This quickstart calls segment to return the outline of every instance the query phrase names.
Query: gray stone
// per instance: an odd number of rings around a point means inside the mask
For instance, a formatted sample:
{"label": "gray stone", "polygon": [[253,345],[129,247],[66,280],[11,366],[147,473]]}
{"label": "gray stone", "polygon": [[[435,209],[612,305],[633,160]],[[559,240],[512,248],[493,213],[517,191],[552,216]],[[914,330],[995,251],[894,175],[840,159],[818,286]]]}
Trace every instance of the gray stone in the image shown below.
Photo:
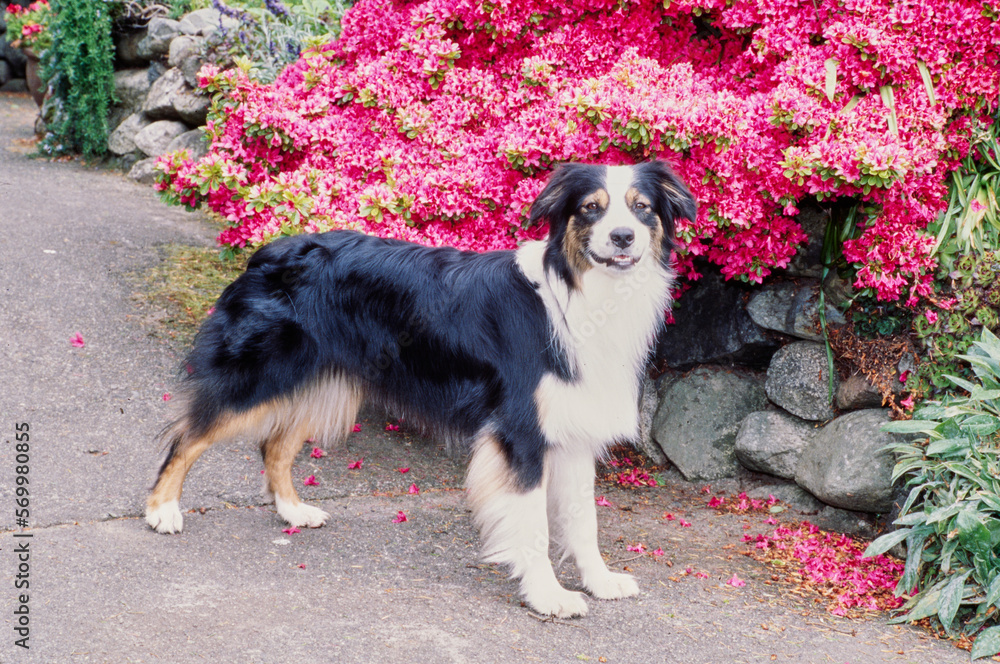
{"label": "gray stone", "polygon": [[210,98],[198,91],[186,88],[174,96],[172,100],[174,109],[177,115],[182,120],[191,126],[197,127],[205,124],[210,103]]}
{"label": "gray stone", "polygon": [[114,38],[115,51],[117,64],[129,67],[136,66],[148,63],[149,58],[140,56],[139,49],[139,45],[146,36],[147,32],[146,29],[133,30],[115,31]]}
{"label": "gray stone", "polygon": [[882,406],[882,396],[878,389],[862,374],[853,374],[839,384],[836,394],[836,406],[842,410],[852,410],[878,408]]}
{"label": "gray stone", "polygon": [[139,69],[125,69],[114,72],[114,92],[117,100],[116,105],[126,110],[131,114],[141,108],[151,88],[151,83],[148,68]]}
{"label": "gray stone", "polygon": [[144,184],[153,184],[155,181],[155,169],[156,157],[151,157],[136,162],[129,171],[127,177],[137,182]]}
{"label": "gray stone", "polygon": [[167,55],[171,41],[181,34],[180,23],[176,20],[160,17],[153,17],[147,25],[147,35],[137,44],[137,56],[145,60],[151,60],[157,57]]}
{"label": "gray stone", "polygon": [[186,35],[197,35],[206,36],[220,29],[220,24],[226,31],[240,26],[239,20],[224,16],[217,10],[213,8],[205,8],[187,14],[180,20],[180,31]]}
{"label": "gray stone", "polygon": [[742,363],[758,368],[765,368],[769,359],[781,344],[781,336],[760,328],[745,311],[745,303],[752,290],[744,284],[725,281],[717,271],[709,271],[688,291],[679,300],[673,311],[675,323],[665,327],[658,340],[656,355],[656,366],[686,369],[701,363]]}
{"label": "gray stone", "polygon": [[662,450],[653,438],[652,429],[652,423],[659,402],[656,383],[650,378],[646,377],[643,382],[640,398],[639,411],[639,439],[636,445],[641,452],[655,464],[660,465],[666,463],[667,459]]}
{"label": "gray stone", "polygon": [[137,133],[133,139],[137,148],[146,155],[150,157],[156,157],[166,152],[169,145],[176,137],[189,130],[187,126],[181,122],[166,120],[160,120],[150,124]]}
{"label": "gray stone", "polygon": [[815,431],[814,425],[782,411],[760,411],[749,414],[743,421],[735,438],[735,450],[737,458],[743,466],[751,470],[789,479],[794,478],[800,454],[809,443]]}
{"label": "gray stone", "polygon": [[118,156],[123,156],[133,152],[137,149],[135,141],[136,135],[152,122],[141,113],[133,113],[126,118],[110,135],[108,139],[108,147],[109,151]]}
{"label": "gray stone", "polygon": [[0,37],[0,60],[6,61],[9,65],[11,69],[11,78],[23,78],[25,74],[25,70],[27,58],[22,51],[11,46],[4,38]]}
{"label": "gray stone", "polygon": [[[775,354],[768,369],[766,385],[767,394],[772,402],[802,419],[818,421],[831,419],[835,416],[829,391],[829,375],[826,349],[822,344],[806,341],[801,341],[785,346]],[[834,392],[837,387],[838,376],[834,375]]]}
{"label": "gray stone", "polygon": [[[749,301],[746,309],[752,320],[759,326],[803,339],[820,341],[824,339],[820,320],[818,302],[820,291],[819,280],[808,279],[796,283],[790,282],[773,283],[766,286]],[[829,303],[825,305],[827,327],[838,327],[846,323],[842,313]]]}
{"label": "gray stone", "polygon": [[207,154],[208,148],[204,131],[200,128],[187,131],[175,137],[167,147],[166,152],[173,152],[179,150],[187,150],[190,157],[194,160],[198,160]]}
{"label": "gray stone", "polygon": [[0,86],[4,85],[13,78],[12,68],[6,60],[0,60]]}
{"label": "gray stone", "polygon": [[810,522],[823,530],[866,538],[874,538],[877,534],[874,523],[863,513],[849,511],[828,506],[810,518]]}
{"label": "gray stone", "polygon": [[790,276],[820,277],[822,272],[822,248],[825,232],[831,217],[830,211],[819,206],[815,201],[805,200],[799,204],[799,213],[795,218],[807,236],[806,242],[799,247],[786,268],[785,273]]}
{"label": "gray stone", "polygon": [[872,409],[852,412],[838,418],[817,431],[809,445],[801,454],[794,481],[827,504],[853,511],[881,513],[891,510],[894,494],[891,476],[895,462],[891,451],[884,449],[887,445],[902,440],[896,436],[882,431],[881,426],[889,421],[887,409]]}
{"label": "gray stone", "polygon": [[151,119],[179,119],[179,115],[175,105],[175,99],[189,90],[180,71],[172,67],[152,84],[142,109]]}
{"label": "gray stone", "polygon": [[668,458],[689,481],[698,481],[734,476],[740,471],[734,448],[736,434],[742,421],[749,413],[760,410],[767,404],[761,378],[758,374],[706,366],[697,368],[671,384],[664,392],[653,422],[653,436]]}
{"label": "gray stone", "polygon": [[186,35],[182,35],[174,39],[170,44],[168,56],[168,65],[171,67],[180,67],[184,60],[193,55],[197,55],[200,51],[204,39],[200,37]]}
{"label": "gray stone", "polygon": [[801,513],[816,514],[827,506],[811,494],[794,483],[776,485],[765,485],[748,491],[749,497],[764,500],[772,495],[779,500],[779,505]]}
{"label": "gray stone", "polygon": [[188,85],[195,89],[200,88],[198,75],[202,67],[205,63],[204,56],[200,53],[195,53],[185,57],[178,67],[182,73],[185,81]]}

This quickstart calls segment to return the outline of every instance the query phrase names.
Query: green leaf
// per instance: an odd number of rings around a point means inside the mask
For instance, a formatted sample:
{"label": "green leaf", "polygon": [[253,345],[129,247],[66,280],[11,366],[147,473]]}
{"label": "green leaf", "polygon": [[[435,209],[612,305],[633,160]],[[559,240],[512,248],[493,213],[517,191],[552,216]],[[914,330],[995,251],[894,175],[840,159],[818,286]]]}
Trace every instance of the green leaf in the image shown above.
{"label": "green leaf", "polygon": [[902,528],[881,536],[871,543],[864,552],[863,557],[873,557],[884,553],[907,538],[910,532],[910,528]]}
{"label": "green leaf", "polygon": [[837,73],[838,61],[833,58],[829,58],[824,62],[825,70],[825,93],[828,100],[832,102],[834,99],[837,80]]}
{"label": "green leaf", "polygon": [[951,517],[958,513],[965,507],[965,503],[956,503],[956,504],[940,507],[929,514],[926,518],[926,524],[934,523],[942,521]]}
{"label": "green leaf", "polygon": [[998,571],[987,591],[984,603],[988,605],[995,604],[1000,608],[1000,604],[996,604],[1000,601],[1000,571]]}
{"label": "green leaf", "polygon": [[936,441],[928,445],[925,452],[928,457],[935,456],[944,456],[949,454],[967,449],[969,445],[967,439],[957,438],[949,438]]}
{"label": "green leaf", "polygon": [[952,623],[961,604],[966,580],[973,570],[969,570],[964,573],[952,579],[942,591],[938,611],[938,617],[945,629],[950,631]]}
{"label": "green leaf", "polygon": [[899,135],[897,119],[895,108],[893,87],[890,85],[880,86],[880,94],[885,105],[889,112],[887,119],[889,129],[895,136]]}
{"label": "green leaf", "polygon": [[905,434],[924,433],[939,439],[940,435],[935,435],[940,424],[939,422],[928,420],[902,420],[900,421],[895,421],[882,425],[881,429],[887,432],[901,434]]}
{"label": "green leaf", "polygon": [[920,597],[913,609],[903,615],[892,619],[888,623],[896,623],[914,621],[934,615],[938,613],[943,585],[947,582],[947,578],[945,580],[936,584]]}
{"label": "green leaf", "polygon": [[926,63],[921,60],[917,60],[917,65],[927,93],[931,105],[936,105],[936,99],[934,87],[932,79],[928,69]]}
{"label": "green leaf", "polygon": [[1000,626],[995,626],[987,629],[982,632],[976,637],[971,650],[971,657],[973,660],[992,656],[1000,652]]}

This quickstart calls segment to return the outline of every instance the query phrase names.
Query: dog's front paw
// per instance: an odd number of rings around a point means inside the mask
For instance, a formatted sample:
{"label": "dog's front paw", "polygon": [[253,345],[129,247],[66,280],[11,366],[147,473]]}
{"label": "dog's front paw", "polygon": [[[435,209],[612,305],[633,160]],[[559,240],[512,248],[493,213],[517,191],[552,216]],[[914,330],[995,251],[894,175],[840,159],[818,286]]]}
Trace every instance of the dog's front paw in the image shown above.
{"label": "dog's front paw", "polygon": [[556,585],[557,586],[543,591],[539,589],[522,588],[524,601],[536,612],[543,615],[550,615],[560,618],[568,618],[587,615],[588,607],[583,593],[570,591]]}
{"label": "dog's front paw", "polygon": [[275,503],[279,515],[293,527],[300,527],[317,528],[323,526],[330,515],[326,512],[316,507],[311,506],[304,503],[293,503],[287,502],[276,496]]}
{"label": "dog's front paw", "polygon": [[178,500],[172,500],[164,503],[155,508],[147,507],[145,518],[149,526],[159,533],[167,534],[178,533],[182,531],[183,523],[183,517],[179,509]]}
{"label": "dog's front paw", "polygon": [[627,574],[615,573],[605,570],[604,572],[584,579],[583,584],[592,595],[599,599],[619,599],[634,596],[639,593],[638,585],[632,576]]}

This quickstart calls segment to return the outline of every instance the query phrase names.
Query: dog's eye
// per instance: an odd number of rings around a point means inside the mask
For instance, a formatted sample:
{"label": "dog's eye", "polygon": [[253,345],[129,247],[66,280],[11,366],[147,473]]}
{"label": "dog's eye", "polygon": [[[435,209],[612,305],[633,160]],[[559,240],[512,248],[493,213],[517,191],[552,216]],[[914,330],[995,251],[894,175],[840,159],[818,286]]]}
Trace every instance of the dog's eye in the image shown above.
{"label": "dog's eye", "polygon": [[594,211],[599,209],[601,207],[595,202],[588,202],[583,208],[589,211]]}
{"label": "dog's eye", "polygon": [[634,206],[636,210],[644,210],[648,208],[648,205],[642,202],[636,202]]}

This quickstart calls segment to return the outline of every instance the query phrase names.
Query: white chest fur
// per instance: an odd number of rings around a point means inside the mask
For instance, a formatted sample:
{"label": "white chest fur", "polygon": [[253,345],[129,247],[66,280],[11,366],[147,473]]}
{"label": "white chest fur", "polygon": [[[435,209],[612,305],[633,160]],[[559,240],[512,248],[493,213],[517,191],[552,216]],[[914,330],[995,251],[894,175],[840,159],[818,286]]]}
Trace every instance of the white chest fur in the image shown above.
{"label": "white chest fur", "polygon": [[650,347],[668,306],[672,277],[653,257],[648,255],[625,274],[599,268],[589,269],[581,276],[581,288],[571,292],[562,281],[544,273],[542,262],[544,243],[527,244],[518,251],[518,263],[528,278],[540,284],[539,292],[544,301],[555,330],[555,341],[567,355],[575,379],[565,381],[552,374],[545,375],[535,392],[541,428],[550,444],[565,447],[586,446],[596,454],[615,441],[634,439],[638,432],[638,404],[640,380]]}

